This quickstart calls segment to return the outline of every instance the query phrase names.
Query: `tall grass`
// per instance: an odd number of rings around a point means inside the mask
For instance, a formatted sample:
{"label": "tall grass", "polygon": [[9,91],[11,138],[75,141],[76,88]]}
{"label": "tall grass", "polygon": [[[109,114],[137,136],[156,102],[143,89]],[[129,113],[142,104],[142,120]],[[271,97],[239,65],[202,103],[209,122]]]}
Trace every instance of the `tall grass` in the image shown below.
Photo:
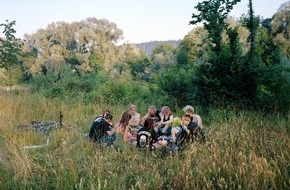
{"label": "tall grass", "polygon": [[[39,96],[27,93],[11,96],[1,93],[0,96],[0,189],[290,189],[290,146],[287,120],[278,114],[266,115],[257,112],[224,110],[212,109],[202,116],[205,128],[211,128],[211,133],[206,144],[192,144],[178,155],[162,158],[160,152],[142,152],[129,148],[121,152],[109,149],[97,147],[84,138],[84,134],[88,132],[91,122],[95,115],[99,114],[107,105],[84,104],[76,102],[43,99]],[[63,128],[52,132],[49,146],[36,149],[22,149],[25,146],[45,143],[47,135],[28,132],[13,133],[13,128],[19,124],[27,124],[32,120],[50,121],[57,120],[59,109],[64,113],[63,123],[80,126],[69,130]],[[115,116],[115,123],[120,114],[126,107],[113,106],[113,101],[110,107]],[[144,109],[140,112],[144,114]]]}

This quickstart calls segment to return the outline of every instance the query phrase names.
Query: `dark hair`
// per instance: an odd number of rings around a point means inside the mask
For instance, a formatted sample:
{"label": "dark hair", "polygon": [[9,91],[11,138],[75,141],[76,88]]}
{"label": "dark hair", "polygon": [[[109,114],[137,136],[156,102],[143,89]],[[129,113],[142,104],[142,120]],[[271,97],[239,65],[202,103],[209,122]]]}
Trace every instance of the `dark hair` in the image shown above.
{"label": "dark hair", "polygon": [[144,123],[144,127],[148,127],[149,129],[153,129],[154,127],[154,120],[151,118],[146,118],[145,122]]}
{"label": "dark hair", "polygon": [[109,113],[106,113],[104,116],[105,119],[108,119],[112,120],[113,119],[113,115]]}
{"label": "dark hair", "polygon": [[109,108],[105,108],[103,111],[103,117],[104,117],[106,116],[104,115],[111,114],[111,112]]}
{"label": "dark hair", "polygon": [[118,126],[123,125],[125,131],[125,128],[129,123],[130,118],[131,120],[131,115],[128,111],[124,111],[121,116],[121,118],[119,122]]}

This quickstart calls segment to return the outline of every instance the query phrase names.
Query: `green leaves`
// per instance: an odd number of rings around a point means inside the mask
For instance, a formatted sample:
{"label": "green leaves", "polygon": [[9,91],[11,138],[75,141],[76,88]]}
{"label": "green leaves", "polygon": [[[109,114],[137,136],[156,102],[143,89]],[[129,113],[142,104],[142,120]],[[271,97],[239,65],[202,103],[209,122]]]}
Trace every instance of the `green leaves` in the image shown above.
{"label": "green leaves", "polygon": [[11,90],[12,82],[12,69],[13,65],[15,65],[19,64],[19,58],[22,54],[23,56],[22,50],[21,48],[23,44],[21,40],[16,38],[15,38],[14,34],[17,32],[13,29],[13,25],[17,24],[16,23],[16,21],[9,22],[7,19],[5,24],[0,24],[0,26],[4,26],[4,29],[2,33],[5,35],[5,39],[0,38],[0,67],[4,68],[9,71],[9,75],[10,87]]}

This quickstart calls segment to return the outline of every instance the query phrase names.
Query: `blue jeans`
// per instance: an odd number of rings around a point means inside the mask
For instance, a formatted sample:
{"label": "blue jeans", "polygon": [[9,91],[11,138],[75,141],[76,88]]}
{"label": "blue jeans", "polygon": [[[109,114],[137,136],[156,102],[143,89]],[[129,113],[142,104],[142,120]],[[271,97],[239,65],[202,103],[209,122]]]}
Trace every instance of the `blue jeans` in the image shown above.
{"label": "blue jeans", "polygon": [[103,137],[98,140],[98,143],[107,143],[107,146],[111,146],[115,140],[116,138],[115,134],[111,135],[106,134],[106,135],[103,136]]}

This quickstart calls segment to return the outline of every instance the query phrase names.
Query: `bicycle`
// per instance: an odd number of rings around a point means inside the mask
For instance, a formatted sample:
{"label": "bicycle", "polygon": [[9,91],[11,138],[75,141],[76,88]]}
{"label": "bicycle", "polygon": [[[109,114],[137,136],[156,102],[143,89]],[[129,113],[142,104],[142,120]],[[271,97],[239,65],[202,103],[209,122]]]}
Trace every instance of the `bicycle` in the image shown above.
{"label": "bicycle", "polygon": [[41,133],[48,134],[48,136],[46,142],[46,143],[41,144],[37,145],[33,145],[21,147],[24,149],[32,149],[44,147],[49,146],[51,135],[50,131],[54,129],[58,129],[62,128],[69,129],[74,129],[81,128],[78,126],[73,126],[69,125],[69,126],[64,125],[62,121],[63,115],[61,111],[60,110],[59,116],[59,120],[54,122],[43,122],[33,121],[32,120],[31,125],[20,125],[14,128],[14,132],[16,132],[24,130],[33,130],[37,132],[37,133]]}
{"label": "bicycle", "polygon": [[32,120],[31,125],[20,125],[16,127],[15,127],[13,131],[16,132],[22,130],[34,130],[39,133],[47,133],[51,131],[52,129],[57,128],[62,128],[63,126],[62,120],[63,116],[63,115],[60,110],[59,119],[60,120],[53,122],[45,122],[33,121]]}

